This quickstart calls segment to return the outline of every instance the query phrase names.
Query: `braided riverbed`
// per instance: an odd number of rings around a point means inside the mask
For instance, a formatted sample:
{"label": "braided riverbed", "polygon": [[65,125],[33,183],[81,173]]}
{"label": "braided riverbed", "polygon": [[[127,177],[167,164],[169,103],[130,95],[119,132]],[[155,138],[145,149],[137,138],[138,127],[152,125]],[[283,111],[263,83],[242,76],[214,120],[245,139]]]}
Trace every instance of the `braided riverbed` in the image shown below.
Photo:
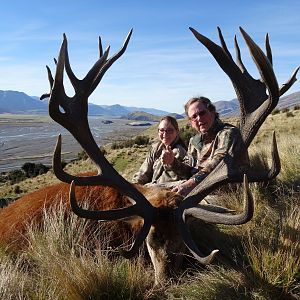
{"label": "braided riverbed", "polygon": [[[70,133],[52,120],[46,116],[19,116],[0,115],[0,172],[6,172],[11,170],[20,168],[25,162],[41,163],[46,165],[50,165],[52,156],[58,134],[62,134],[62,159],[66,161],[74,159],[81,150],[80,146]],[[110,142],[123,140],[134,136],[145,130],[145,126],[133,126],[129,125],[130,121],[121,119],[97,117],[89,117],[90,127],[95,140],[100,147]]]}

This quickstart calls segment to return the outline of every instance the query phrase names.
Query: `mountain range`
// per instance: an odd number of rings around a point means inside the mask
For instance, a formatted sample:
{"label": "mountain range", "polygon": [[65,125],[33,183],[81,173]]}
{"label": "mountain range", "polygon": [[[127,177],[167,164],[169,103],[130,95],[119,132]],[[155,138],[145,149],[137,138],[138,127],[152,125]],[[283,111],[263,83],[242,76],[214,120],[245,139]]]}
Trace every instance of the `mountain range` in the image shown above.
{"label": "mountain range", "polygon": [[[48,99],[39,100],[39,97],[34,96],[30,96],[22,92],[16,91],[5,90],[0,90],[0,113],[25,114],[48,114]],[[157,116],[161,116],[171,114],[171,112],[160,110],[153,108],[135,107],[123,106],[118,104],[112,105],[97,105],[89,102],[89,115],[97,115],[106,116],[123,117],[130,116],[131,113],[136,112],[143,112]],[[221,116],[231,116],[239,114],[239,104],[236,98],[229,101],[218,101],[213,103]],[[277,107],[279,109],[292,107],[296,105],[300,105],[300,91],[283,97],[281,98]],[[177,114],[177,118],[181,116]]]}
{"label": "mountain range", "polygon": [[[23,92],[6,90],[8,91],[0,90],[0,114],[6,113],[17,114],[48,114],[48,99],[41,100],[36,96],[29,96]],[[112,105],[97,105],[89,102],[88,110],[90,115],[115,116],[115,117],[126,116],[126,115],[136,111],[140,111],[159,116],[162,116],[168,114],[168,112],[152,108],[135,107],[131,107],[123,106],[118,104]]]}

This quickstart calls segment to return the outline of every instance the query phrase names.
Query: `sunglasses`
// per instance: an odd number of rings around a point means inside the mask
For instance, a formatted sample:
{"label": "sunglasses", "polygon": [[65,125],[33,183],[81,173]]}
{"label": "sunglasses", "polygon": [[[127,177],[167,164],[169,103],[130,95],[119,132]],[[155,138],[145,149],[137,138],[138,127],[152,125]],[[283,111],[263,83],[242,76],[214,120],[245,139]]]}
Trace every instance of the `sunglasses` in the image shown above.
{"label": "sunglasses", "polygon": [[206,115],[207,111],[208,110],[204,110],[200,111],[196,113],[189,117],[190,120],[192,121],[196,121],[198,117],[202,117]]}

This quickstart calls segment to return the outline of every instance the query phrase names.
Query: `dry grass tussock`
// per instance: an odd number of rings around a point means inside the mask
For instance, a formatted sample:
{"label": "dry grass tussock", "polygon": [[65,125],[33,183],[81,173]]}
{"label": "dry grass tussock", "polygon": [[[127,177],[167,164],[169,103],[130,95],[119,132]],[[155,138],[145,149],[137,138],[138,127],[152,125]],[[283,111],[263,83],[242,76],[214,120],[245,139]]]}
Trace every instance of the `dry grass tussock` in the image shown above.
{"label": "dry grass tussock", "polygon": [[43,228],[38,229],[29,225],[29,233],[28,237],[29,247],[21,253],[12,253],[3,248],[0,257],[1,262],[0,277],[0,299],[146,299],[152,296],[152,271],[148,271],[148,266],[142,263],[141,255],[132,260],[126,260],[117,256],[115,251],[109,250],[110,232],[107,227],[99,227],[96,232],[91,232],[87,222],[80,220],[74,215],[65,218],[64,206],[59,206],[50,211],[45,211]]}

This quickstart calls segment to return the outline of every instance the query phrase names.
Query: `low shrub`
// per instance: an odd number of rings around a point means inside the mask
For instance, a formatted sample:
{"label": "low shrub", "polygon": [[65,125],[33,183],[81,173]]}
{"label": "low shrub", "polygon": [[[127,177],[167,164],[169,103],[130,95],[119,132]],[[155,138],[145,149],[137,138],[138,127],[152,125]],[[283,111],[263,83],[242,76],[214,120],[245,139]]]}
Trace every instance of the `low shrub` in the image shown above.
{"label": "low shrub", "polygon": [[138,136],[134,138],[134,144],[139,145],[147,145],[149,144],[149,140],[150,140],[149,136]]}
{"label": "low shrub", "polygon": [[15,185],[17,186],[14,186],[14,192],[15,194],[19,194],[23,191],[22,190],[19,185]]}
{"label": "low shrub", "polygon": [[184,127],[180,128],[179,135],[180,133],[180,136],[187,146],[189,143],[190,138],[197,134],[197,132],[188,124]]}
{"label": "low shrub", "polygon": [[274,115],[281,113],[280,112],[280,110],[278,109],[274,109],[271,114]]}
{"label": "low shrub", "polygon": [[23,164],[21,168],[25,173],[26,177],[30,178],[47,173],[50,168],[40,163],[37,164],[28,162],[28,163]]}
{"label": "low shrub", "polygon": [[125,141],[113,142],[111,146],[112,149],[117,149],[130,148],[134,146],[135,145],[141,146],[144,145],[148,145],[150,141],[150,137],[148,136],[136,136],[135,138],[126,140]]}
{"label": "low shrub", "polygon": [[80,160],[86,160],[88,157],[87,153],[83,150],[77,153],[77,159]]}
{"label": "low shrub", "polygon": [[286,112],[286,117],[294,117],[294,115],[291,111],[287,111],[289,112]]}
{"label": "low shrub", "polygon": [[25,172],[22,170],[13,170],[7,173],[7,180],[8,180],[10,184],[14,184],[19,182],[23,180],[27,177]]}

